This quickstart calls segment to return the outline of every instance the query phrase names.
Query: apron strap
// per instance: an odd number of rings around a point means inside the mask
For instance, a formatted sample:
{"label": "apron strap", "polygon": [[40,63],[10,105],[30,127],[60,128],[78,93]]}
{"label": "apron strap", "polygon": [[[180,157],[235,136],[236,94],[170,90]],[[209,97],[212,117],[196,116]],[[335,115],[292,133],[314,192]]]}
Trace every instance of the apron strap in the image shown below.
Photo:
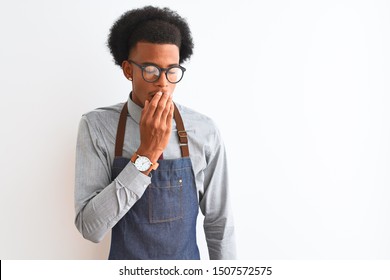
{"label": "apron strap", "polygon": [[[120,114],[117,130],[115,148],[115,157],[121,157],[123,148],[125,132],[127,119],[128,109],[128,105],[127,101],[124,105]],[[177,108],[176,104],[174,104],[174,118],[176,122],[177,132],[179,139],[180,146],[181,152],[182,157],[189,157],[189,153],[187,133],[186,133],[182,119],[178,109]]]}
{"label": "apron strap", "polygon": [[125,132],[127,119],[128,110],[127,101],[124,105],[120,114],[119,122],[118,123],[116,139],[115,150],[115,157],[121,157],[123,148]]}
{"label": "apron strap", "polygon": [[179,143],[181,151],[182,157],[189,157],[189,153],[188,142],[187,133],[185,130],[182,118],[176,105],[175,103],[174,105],[174,118],[176,123],[177,133],[179,139]]}

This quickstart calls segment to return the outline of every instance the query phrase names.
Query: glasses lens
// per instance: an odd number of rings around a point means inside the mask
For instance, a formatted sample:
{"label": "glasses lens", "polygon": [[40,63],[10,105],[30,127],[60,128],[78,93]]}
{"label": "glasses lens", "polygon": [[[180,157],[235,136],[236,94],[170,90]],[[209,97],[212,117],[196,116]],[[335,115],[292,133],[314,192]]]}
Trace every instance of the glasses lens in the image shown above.
{"label": "glasses lens", "polygon": [[160,70],[156,67],[152,65],[148,65],[150,66],[146,66],[143,70],[143,76],[145,80],[149,82],[153,82],[157,80],[159,80],[158,79],[160,75]]}
{"label": "glasses lens", "polygon": [[174,67],[169,68],[167,71],[167,77],[168,81],[172,83],[176,83],[180,81],[182,78],[184,73],[182,69],[179,67],[174,66]]}

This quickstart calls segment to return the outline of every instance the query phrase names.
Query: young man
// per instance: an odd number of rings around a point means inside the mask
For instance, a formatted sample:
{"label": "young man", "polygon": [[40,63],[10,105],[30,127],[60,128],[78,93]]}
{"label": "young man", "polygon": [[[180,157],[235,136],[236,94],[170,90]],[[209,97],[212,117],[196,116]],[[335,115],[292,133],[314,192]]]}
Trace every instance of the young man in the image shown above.
{"label": "young man", "polygon": [[219,133],[213,122],[207,117],[178,104],[173,104],[172,97],[176,85],[183,77],[185,70],[180,64],[192,55],[193,43],[187,22],[174,11],[149,6],[125,12],[115,23],[110,30],[108,45],[116,63],[123,69],[123,74],[132,83],[132,90],[126,103],[98,109],[83,115],[80,123],[77,144],[75,197],[76,219],[75,223],[84,238],[98,243],[112,228],[112,237],[109,259],[200,259],[196,239],[196,221],[199,207],[205,216],[204,227],[210,259],[235,259],[234,229],[228,196],[228,185],[225,150]]}

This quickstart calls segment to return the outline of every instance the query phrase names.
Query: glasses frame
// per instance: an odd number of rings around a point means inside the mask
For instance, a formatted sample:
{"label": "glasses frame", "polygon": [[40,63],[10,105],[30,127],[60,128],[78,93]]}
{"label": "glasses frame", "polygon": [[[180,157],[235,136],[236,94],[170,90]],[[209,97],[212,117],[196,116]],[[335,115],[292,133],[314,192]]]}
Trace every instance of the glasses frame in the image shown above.
{"label": "glasses frame", "polygon": [[[132,60],[128,59],[127,61],[134,64],[142,70],[142,76],[145,82],[152,83],[153,83],[160,79],[162,73],[164,70],[166,78],[169,83],[175,84],[181,81],[183,77],[186,70],[187,69],[180,65],[171,66],[167,68],[162,68],[158,66],[153,64],[149,64],[141,65],[137,63]],[[156,67],[159,71],[159,75],[155,80],[151,81],[146,80],[144,76],[145,68],[149,66],[153,66]],[[168,77],[168,71],[173,68],[179,68],[181,69],[183,73],[181,77],[178,81],[175,82],[171,82]]]}

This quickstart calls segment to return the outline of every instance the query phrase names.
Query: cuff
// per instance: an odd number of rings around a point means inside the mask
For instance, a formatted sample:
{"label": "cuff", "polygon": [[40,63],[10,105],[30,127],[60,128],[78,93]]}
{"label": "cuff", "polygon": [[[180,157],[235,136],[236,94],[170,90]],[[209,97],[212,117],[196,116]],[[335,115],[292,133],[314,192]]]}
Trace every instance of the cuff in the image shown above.
{"label": "cuff", "polygon": [[125,168],[122,171],[116,178],[115,180],[117,180],[119,184],[131,191],[135,193],[138,197],[141,197],[146,189],[151,183],[151,177],[148,176],[140,172],[139,171],[133,164],[134,163],[129,162]]}

